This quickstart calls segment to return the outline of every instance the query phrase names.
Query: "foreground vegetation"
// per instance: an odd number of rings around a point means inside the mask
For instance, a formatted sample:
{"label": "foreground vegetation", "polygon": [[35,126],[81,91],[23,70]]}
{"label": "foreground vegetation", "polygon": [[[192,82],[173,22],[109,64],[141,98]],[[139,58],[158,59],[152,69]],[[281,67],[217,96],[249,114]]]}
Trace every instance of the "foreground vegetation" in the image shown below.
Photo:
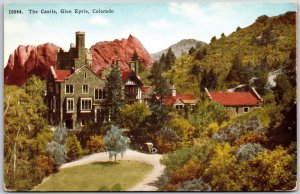
{"label": "foreground vegetation", "polygon": [[63,169],[58,173],[52,175],[44,182],[32,190],[35,191],[99,191],[100,189],[103,191],[107,191],[115,185],[119,184],[121,186],[121,190],[119,186],[118,190],[126,191],[140,181],[146,175],[154,168],[149,164],[133,161],[120,161],[116,162],[101,162],[85,165],[67,168]]}

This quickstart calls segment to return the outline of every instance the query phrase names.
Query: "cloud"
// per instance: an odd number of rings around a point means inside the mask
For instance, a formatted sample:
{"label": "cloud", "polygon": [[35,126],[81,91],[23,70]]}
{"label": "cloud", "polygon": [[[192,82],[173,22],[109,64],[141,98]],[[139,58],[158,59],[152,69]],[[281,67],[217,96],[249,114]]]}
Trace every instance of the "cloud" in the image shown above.
{"label": "cloud", "polygon": [[177,2],[173,2],[169,4],[169,11],[174,14],[178,14],[189,17],[198,17],[198,18],[202,16],[203,14],[203,9],[202,11],[198,3],[190,2],[179,3]]}
{"label": "cloud", "polygon": [[88,21],[89,21],[90,24],[95,25],[106,25],[111,23],[111,21],[106,18],[99,16],[92,16],[94,17],[90,17]]}
{"label": "cloud", "polygon": [[150,22],[149,23],[148,25],[153,28],[158,29],[167,29],[171,27],[172,25],[172,23],[163,18]]}

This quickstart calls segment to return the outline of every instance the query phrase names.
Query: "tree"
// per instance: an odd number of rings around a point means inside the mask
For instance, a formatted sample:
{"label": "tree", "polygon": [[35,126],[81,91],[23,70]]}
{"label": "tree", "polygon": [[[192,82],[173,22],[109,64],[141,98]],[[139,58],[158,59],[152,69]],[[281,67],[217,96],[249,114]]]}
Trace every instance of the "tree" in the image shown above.
{"label": "tree", "polygon": [[262,31],[259,37],[256,38],[256,43],[261,46],[275,45],[274,44],[276,43],[277,39],[277,38],[273,30],[273,25],[271,24]]}
{"label": "tree", "polygon": [[105,88],[106,94],[107,94],[105,99],[104,102],[105,107],[107,107],[108,114],[112,122],[116,122],[115,121],[118,116],[118,112],[120,108],[124,105],[124,98],[122,90],[124,84],[121,76],[121,72],[118,66],[117,65],[113,65],[110,73],[107,79],[107,82]]}
{"label": "tree", "polygon": [[171,48],[171,46],[167,51],[165,60],[166,70],[170,70],[174,65],[175,63],[176,57]]}
{"label": "tree", "polygon": [[217,41],[216,36],[214,36],[212,37],[210,42],[212,43],[216,41],[216,39]]}
{"label": "tree", "polygon": [[108,150],[110,160],[114,157],[116,163],[116,158],[117,154],[121,153],[122,156],[128,147],[130,140],[129,138],[122,135],[122,131],[117,127],[113,125],[112,124],[111,130],[107,132],[107,133],[104,138],[104,145],[107,152]]}
{"label": "tree", "polygon": [[146,104],[137,102],[135,103],[130,105],[126,105],[120,109],[120,115],[118,119],[118,123],[122,126],[124,127],[128,127],[130,130],[134,130],[144,121],[146,117],[150,115],[151,113],[148,106]]}
{"label": "tree", "polygon": [[201,50],[198,50],[195,56],[195,59],[200,60],[202,60],[204,57],[205,56]]}
{"label": "tree", "polygon": [[274,88],[276,99],[278,102],[282,103],[285,108],[285,109],[289,109],[291,106],[292,101],[293,103],[294,97],[294,92],[292,87],[286,75],[285,74],[281,74],[277,76],[275,80],[276,84],[276,87]]}
{"label": "tree", "polygon": [[196,52],[196,49],[193,47],[190,48],[188,53],[190,54],[188,55],[194,54],[192,53]]}
{"label": "tree", "polygon": [[236,29],[236,33],[237,32],[241,30],[241,29],[239,25]]}
{"label": "tree", "polygon": [[231,63],[232,63],[232,65],[230,69],[229,73],[226,79],[229,81],[240,81],[241,77],[240,75],[241,71],[241,69],[243,65],[241,58],[239,55],[234,55],[234,56]]}
{"label": "tree", "polygon": [[66,153],[69,161],[71,161],[80,158],[82,155],[82,149],[80,143],[77,138],[75,134],[73,133],[69,133],[66,139]]}
{"label": "tree", "polygon": [[223,32],[221,35],[221,38],[225,38],[225,34]]}
{"label": "tree", "polygon": [[207,74],[207,71],[204,71],[203,74],[201,82],[201,87],[204,88],[212,89],[217,88],[218,84],[218,80],[217,76],[214,71],[215,70],[211,69],[210,70]]}

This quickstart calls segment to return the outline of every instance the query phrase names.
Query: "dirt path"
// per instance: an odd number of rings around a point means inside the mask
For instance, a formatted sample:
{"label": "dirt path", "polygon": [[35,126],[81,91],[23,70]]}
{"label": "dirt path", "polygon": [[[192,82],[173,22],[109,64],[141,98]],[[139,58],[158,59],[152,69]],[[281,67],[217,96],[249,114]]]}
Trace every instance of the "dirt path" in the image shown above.
{"label": "dirt path", "polygon": [[[123,156],[123,160],[129,160],[145,162],[154,166],[152,172],[144,177],[144,179],[136,185],[128,190],[129,191],[156,191],[157,187],[150,185],[152,183],[157,180],[158,177],[161,176],[165,167],[164,165],[160,164],[160,160],[163,156],[159,154],[146,154],[131,150],[127,150],[124,154]],[[82,159],[68,163],[65,164],[61,166],[61,168],[65,168],[82,165],[91,163],[99,161],[108,161],[108,153],[104,152],[100,153],[98,153],[83,157]]]}

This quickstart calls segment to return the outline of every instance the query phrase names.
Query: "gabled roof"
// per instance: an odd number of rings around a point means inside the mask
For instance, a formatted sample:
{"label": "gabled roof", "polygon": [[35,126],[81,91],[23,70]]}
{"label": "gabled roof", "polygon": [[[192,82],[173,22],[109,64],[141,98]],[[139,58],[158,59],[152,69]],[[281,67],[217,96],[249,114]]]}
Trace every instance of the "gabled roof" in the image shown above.
{"label": "gabled roof", "polygon": [[165,105],[172,105],[178,100],[182,101],[184,103],[191,104],[196,103],[196,99],[194,95],[192,94],[177,94],[176,96],[172,96],[164,97],[163,99],[163,103],[164,101]]}
{"label": "gabled roof", "polygon": [[258,106],[259,104],[262,100],[255,90],[252,92],[208,92],[208,90],[206,90],[208,95],[212,101],[218,102],[219,103],[224,106]]}
{"label": "gabled roof", "polygon": [[66,78],[67,79],[72,73],[71,72],[71,70],[58,70],[53,68],[55,67],[51,66],[51,68],[50,66],[51,72],[54,78],[55,82],[64,82]]}

